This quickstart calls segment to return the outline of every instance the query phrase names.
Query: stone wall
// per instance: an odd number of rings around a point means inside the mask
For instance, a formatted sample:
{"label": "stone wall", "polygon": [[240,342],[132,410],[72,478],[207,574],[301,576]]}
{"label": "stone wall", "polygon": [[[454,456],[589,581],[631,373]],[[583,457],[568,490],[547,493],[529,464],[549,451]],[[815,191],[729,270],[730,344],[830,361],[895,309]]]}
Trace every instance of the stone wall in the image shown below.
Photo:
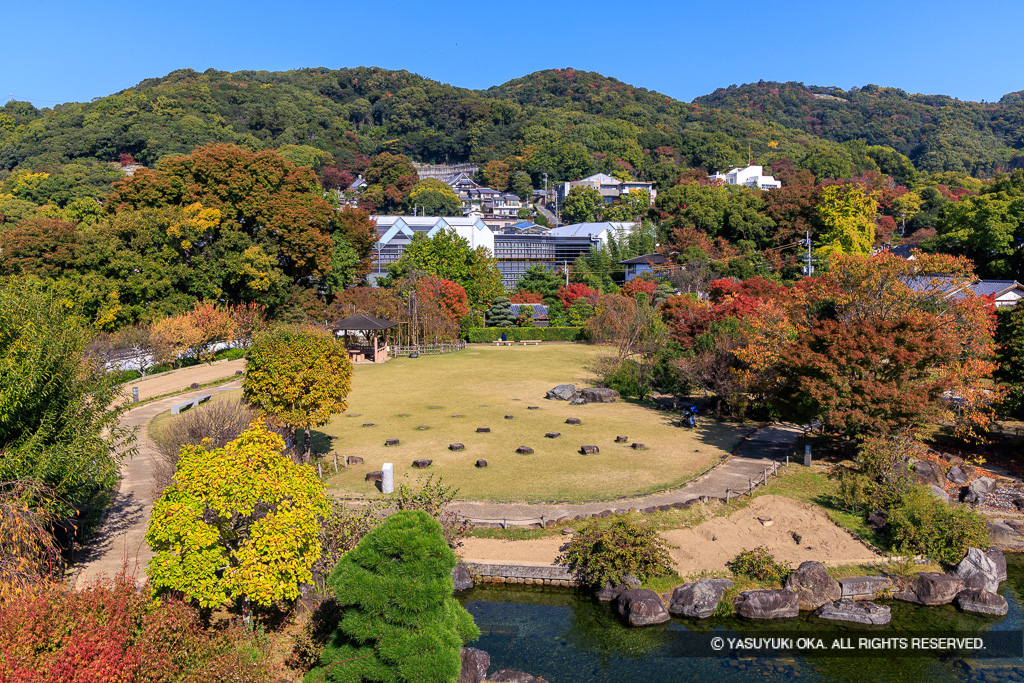
{"label": "stone wall", "polygon": [[577,583],[567,568],[560,565],[533,565],[498,563],[484,563],[466,562],[465,565],[477,583],[506,584],[541,585],[568,587],[575,587]]}

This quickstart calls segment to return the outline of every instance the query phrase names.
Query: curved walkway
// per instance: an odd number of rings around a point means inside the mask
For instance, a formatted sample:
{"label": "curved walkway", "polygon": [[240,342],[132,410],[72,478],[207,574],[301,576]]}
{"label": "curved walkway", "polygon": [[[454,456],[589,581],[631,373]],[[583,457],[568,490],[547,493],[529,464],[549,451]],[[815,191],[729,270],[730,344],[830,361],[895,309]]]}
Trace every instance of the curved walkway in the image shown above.
{"label": "curved walkway", "polygon": [[576,504],[544,504],[469,502],[462,501],[450,504],[449,509],[475,523],[504,524],[508,526],[534,525],[540,521],[578,519],[634,509],[645,510],[656,508],[679,507],[688,502],[703,497],[727,499],[729,489],[733,492],[747,491],[751,480],[761,477],[765,470],[771,470],[793,450],[803,433],[803,427],[791,424],[773,424],[759,430],[744,440],[730,456],[704,475],[675,490],[650,495],[611,501]]}
{"label": "curved walkway", "polygon": [[[125,413],[121,421],[122,425],[138,428],[136,441],[137,455],[122,462],[119,488],[99,530],[86,546],[77,554],[72,584],[83,587],[102,575],[113,576],[125,567],[130,575],[141,577],[153,554],[145,542],[145,536],[153,503],[156,497],[154,489],[154,467],[160,455],[156,446],[149,437],[147,426],[155,416],[177,404],[202,395],[236,389],[242,385],[239,380],[221,386],[188,391],[144,404]],[[192,372],[176,378],[187,387],[194,379]],[[165,386],[164,391],[174,391],[173,387]]]}

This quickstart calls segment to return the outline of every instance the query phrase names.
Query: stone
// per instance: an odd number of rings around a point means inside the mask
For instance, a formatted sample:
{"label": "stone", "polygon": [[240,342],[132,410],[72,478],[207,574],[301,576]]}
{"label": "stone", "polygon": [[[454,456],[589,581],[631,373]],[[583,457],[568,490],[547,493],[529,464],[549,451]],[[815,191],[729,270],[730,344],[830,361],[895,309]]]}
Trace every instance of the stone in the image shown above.
{"label": "stone", "polygon": [[568,418],[565,420],[565,424],[574,425],[580,425],[582,424],[581,419],[577,418]]}
{"label": "stone", "polygon": [[970,491],[981,496],[994,492],[997,485],[995,478],[985,477],[980,477],[972,482],[969,486]]}
{"label": "stone", "polygon": [[539,409],[539,406],[527,406],[527,409],[530,410],[535,410]]}
{"label": "stone", "polygon": [[758,517],[757,519],[762,526],[767,527],[772,526],[774,522],[773,522],[772,518],[768,517]]}
{"label": "stone", "polygon": [[639,580],[633,575],[626,575],[622,583],[614,585],[607,581],[604,586],[594,591],[594,597],[599,601],[606,602],[614,600],[617,595],[626,590],[639,588],[640,584]]}
{"label": "stone", "polygon": [[395,446],[399,445],[399,439],[387,439],[384,444],[386,447]]}
{"label": "stone", "polygon": [[236,375],[234,376],[241,376],[244,374],[242,370],[236,370],[234,374]]}
{"label": "stone", "polygon": [[1005,598],[992,591],[976,588],[966,588],[957,595],[956,602],[959,608],[966,612],[989,615],[1004,616],[1008,614],[1008,604]]}
{"label": "stone", "polygon": [[585,388],[580,391],[580,397],[589,403],[612,403],[618,400],[620,396],[619,392],[608,388]]}
{"label": "stone", "polygon": [[363,464],[364,460],[362,457],[356,456],[348,456],[346,460],[348,465],[356,465]]}
{"label": "stone", "polygon": [[943,502],[948,503],[950,502],[949,495],[944,489],[939,486],[933,485],[929,485],[928,490],[931,494]]}
{"label": "stone", "polygon": [[460,562],[452,569],[451,574],[455,591],[462,591],[470,589],[474,587],[474,582],[466,566]]}
{"label": "stone", "polygon": [[508,420],[512,420],[516,418],[515,417],[514,415],[506,415],[505,414],[504,419]]}
{"label": "stone", "polygon": [[429,426],[422,425],[417,427],[418,430],[428,430],[429,428]]}
{"label": "stone", "polygon": [[190,385],[190,389],[196,390],[194,389],[199,389],[200,387],[199,383],[193,383],[191,384]]}
{"label": "stone", "polygon": [[571,535],[575,533],[575,530],[571,528],[564,528],[561,533],[566,536]]}
{"label": "stone", "polygon": [[631,627],[648,626],[668,622],[671,618],[660,598],[654,591],[646,589],[631,589],[620,592],[616,597],[615,604],[618,613],[627,623]]}
{"label": "stone", "polygon": [[841,597],[850,597],[856,599],[873,599],[893,588],[893,584],[889,577],[878,575],[848,577],[837,580],[841,587]]}
{"label": "stone", "polygon": [[635,450],[642,450],[646,448],[645,444],[641,443],[633,443],[632,445],[631,443],[631,448]]}
{"label": "stone", "polygon": [[914,463],[914,472],[919,482],[929,486],[941,486],[944,478],[941,468],[937,463],[929,460],[921,460]]}
{"label": "stone", "polygon": [[454,443],[449,445],[449,450],[458,452],[465,450],[465,446],[461,443]]}
{"label": "stone", "polygon": [[365,475],[365,481],[370,482],[383,482],[383,471],[374,471],[374,472],[370,472]]}
{"label": "stone", "polygon": [[563,384],[555,387],[546,393],[545,398],[555,400],[571,401],[579,397],[579,395],[574,384]]}
{"label": "stone", "polygon": [[1006,559],[1001,549],[997,547],[991,547],[985,550],[985,553],[996,566],[996,575],[999,581],[1005,581],[1007,578],[1007,566]]}
{"label": "stone", "polygon": [[453,418],[460,418],[464,416],[461,414],[454,414],[450,416]]}
{"label": "stone", "polygon": [[797,591],[799,609],[806,611],[814,610],[828,603],[838,601],[842,596],[842,588],[839,582],[831,577],[822,563],[817,561],[806,561],[801,563],[797,570],[786,579],[785,588]]}
{"label": "stone", "polygon": [[522,671],[514,670],[502,669],[485,680],[495,683],[547,683],[546,679],[535,677]]}
{"label": "stone", "polygon": [[490,433],[491,429],[488,427],[478,427],[476,430],[477,433]]}
{"label": "stone", "polygon": [[580,452],[585,455],[593,455],[599,453],[599,447],[590,445],[585,445],[580,448]]}
{"label": "stone", "polygon": [[625,443],[629,440],[627,436],[616,436],[615,442],[618,443]]}
{"label": "stone", "polygon": [[[1001,581],[1000,572],[1005,578],[1005,557],[1002,558],[1002,572],[994,559],[981,549],[972,547],[954,569],[951,574],[963,581],[965,587],[994,592],[998,590]],[[1002,553],[998,551],[1000,558]]]}
{"label": "stone", "polygon": [[928,606],[950,604],[954,599],[964,588],[964,584],[961,579],[946,574],[935,572],[924,572],[918,574],[910,583],[905,590],[893,594],[893,598]]}
{"label": "stone", "polygon": [[802,541],[802,535],[795,531],[791,531],[790,534],[796,545],[800,545]]}
{"label": "stone", "polygon": [[888,528],[888,522],[887,513],[884,511],[874,511],[868,514],[867,521],[868,525],[872,527],[875,531],[880,531]]}
{"label": "stone", "polygon": [[703,619],[712,617],[727,589],[734,584],[730,579],[702,579],[696,582],[684,584],[675,588],[672,593],[669,610],[672,614]]}
{"label": "stone", "polygon": [[432,463],[432,459],[418,459],[412,462],[412,466],[419,469],[424,469],[430,467]]}
{"label": "stone", "polygon": [[521,446],[516,449],[516,453],[521,454],[534,454],[534,449],[525,446]]}
{"label": "stone", "polygon": [[487,461],[483,459],[478,459],[475,464],[476,467],[481,468],[486,468],[488,465]]}
{"label": "stone", "polygon": [[363,422],[362,427],[373,427],[376,425],[373,423],[364,423]]}
{"label": "stone", "polygon": [[561,434],[558,432],[549,432],[545,434],[546,439],[547,438],[554,439],[560,437]]}
{"label": "stone", "polygon": [[953,466],[946,472],[946,479],[950,482],[959,485],[967,484],[968,478],[965,472],[958,466]]}
{"label": "stone", "polygon": [[889,623],[891,618],[891,610],[889,606],[881,606],[871,601],[855,601],[849,598],[843,598],[823,605],[814,613],[820,618],[830,620],[843,621],[871,625],[885,625]]}
{"label": "stone", "polygon": [[791,618],[799,616],[799,603],[798,594],[791,590],[782,589],[780,590],[757,590],[741,592],[735,606],[736,613],[740,616],[751,619],[770,619]]}
{"label": "stone", "polygon": [[461,648],[461,670],[457,683],[482,683],[487,677],[487,671],[490,666],[490,657],[487,652],[476,648],[466,647]]}

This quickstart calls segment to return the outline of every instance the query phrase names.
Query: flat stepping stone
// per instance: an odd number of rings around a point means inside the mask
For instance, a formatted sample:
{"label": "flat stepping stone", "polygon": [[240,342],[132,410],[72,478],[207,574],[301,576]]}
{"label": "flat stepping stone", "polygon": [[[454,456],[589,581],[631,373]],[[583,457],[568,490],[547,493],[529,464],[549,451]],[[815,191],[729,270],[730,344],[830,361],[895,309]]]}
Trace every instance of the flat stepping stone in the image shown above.
{"label": "flat stepping stone", "polygon": [[565,424],[576,425],[580,425],[582,424],[581,419],[577,418],[568,418],[565,420]]}
{"label": "flat stepping stone", "polygon": [[418,430],[428,430],[429,428],[429,426],[422,425],[417,427]]}
{"label": "flat stepping stone", "polygon": [[477,433],[488,433],[492,430],[488,427],[478,427],[476,430]]}
{"label": "flat stepping stone", "polygon": [[449,445],[449,450],[454,451],[465,451],[465,446],[461,443],[454,443]]}
{"label": "flat stepping stone", "polygon": [[544,435],[546,436],[544,437],[553,439],[555,438],[559,438],[561,434],[558,432],[549,432]]}
{"label": "flat stepping stone", "polygon": [[639,443],[633,443],[632,445],[631,443],[631,448],[635,450],[642,450],[646,448],[645,444]]}
{"label": "flat stepping stone", "polygon": [[478,468],[484,468],[488,466],[487,461],[482,459],[478,459],[474,465]]}
{"label": "flat stepping stone", "polygon": [[399,439],[387,439],[384,445],[387,447],[394,446],[398,446],[400,442]]}
{"label": "flat stepping stone", "polygon": [[527,409],[530,410],[535,410],[539,409],[539,406],[527,406]]}
{"label": "flat stepping stone", "polygon": [[434,410],[435,409],[440,409],[443,407],[439,406],[428,406],[428,409]]}
{"label": "flat stepping stone", "polygon": [[360,415],[362,414],[350,413],[345,416],[345,417],[354,418],[362,416]]}
{"label": "flat stepping stone", "polygon": [[521,454],[534,454],[534,449],[525,446],[521,446],[516,449],[516,453]]}
{"label": "flat stepping stone", "polygon": [[509,420],[515,419],[515,416],[513,415],[506,415],[505,414],[504,419]]}
{"label": "flat stepping stone", "polygon": [[373,427],[376,425],[373,423],[364,423],[363,422],[362,427]]}
{"label": "flat stepping stone", "polygon": [[364,460],[362,457],[356,456],[348,456],[346,460],[348,465],[356,465],[363,464]]}
{"label": "flat stepping stone", "polygon": [[413,461],[412,466],[419,469],[424,469],[429,467],[432,463],[432,459],[420,459]]}
{"label": "flat stepping stone", "polygon": [[589,445],[585,445],[580,448],[580,452],[585,455],[593,455],[599,453],[599,449],[597,446]]}
{"label": "flat stepping stone", "polygon": [[616,436],[615,442],[618,443],[625,443],[629,440],[627,436]]}
{"label": "flat stepping stone", "polygon": [[398,417],[409,417],[409,414],[399,414]]}
{"label": "flat stepping stone", "polygon": [[454,414],[450,416],[453,418],[460,418],[464,416],[460,414],[459,414]]}
{"label": "flat stepping stone", "polygon": [[383,482],[383,471],[373,471],[375,472],[370,472],[365,475],[365,482]]}

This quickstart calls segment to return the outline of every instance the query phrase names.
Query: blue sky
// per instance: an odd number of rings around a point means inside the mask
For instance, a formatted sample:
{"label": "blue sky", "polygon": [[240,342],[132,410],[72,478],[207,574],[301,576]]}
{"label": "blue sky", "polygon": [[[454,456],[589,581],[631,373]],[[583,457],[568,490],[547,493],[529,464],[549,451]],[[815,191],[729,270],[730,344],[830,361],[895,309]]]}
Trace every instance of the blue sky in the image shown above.
{"label": "blue sky", "polygon": [[447,2],[269,2],[262,0],[239,3],[181,1],[176,3],[35,1],[7,4],[0,13],[4,47],[0,71],[0,95],[47,106],[106,95],[179,68],[235,70],[279,70],[318,66],[333,68],[364,65],[403,69],[458,86],[482,89],[540,69],[569,67],[598,72],[687,101],[720,87],[762,80],[793,81],[846,88],[868,84],[899,87],[910,92],[946,94],[963,99],[991,101],[1024,87],[1019,31],[1024,24],[1024,2],[1016,0],[906,2],[902,0],[845,2],[791,0],[672,2]]}

